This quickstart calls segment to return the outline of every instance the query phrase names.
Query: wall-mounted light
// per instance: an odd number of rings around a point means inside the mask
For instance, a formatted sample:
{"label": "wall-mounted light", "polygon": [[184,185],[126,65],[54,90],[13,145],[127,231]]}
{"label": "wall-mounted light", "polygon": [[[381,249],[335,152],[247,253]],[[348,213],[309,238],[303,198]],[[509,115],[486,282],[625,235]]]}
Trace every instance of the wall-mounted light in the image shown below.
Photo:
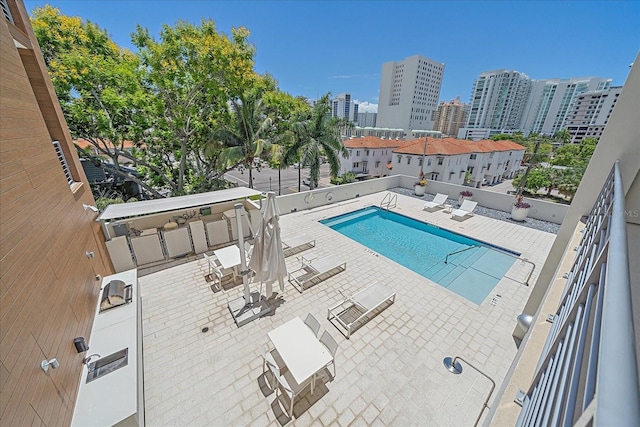
{"label": "wall-mounted light", "polygon": [[93,251],[86,251],[85,254],[87,258],[93,258],[95,255]]}
{"label": "wall-mounted light", "polygon": [[53,369],[57,369],[60,365],[56,358],[53,358],[49,360],[43,360],[41,363],[41,367],[44,372],[47,373],[50,367]]}
{"label": "wall-mounted light", "polygon": [[84,204],[83,202],[83,207],[85,211],[90,210],[97,213],[99,210],[98,208],[92,205]]}
{"label": "wall-mounted light", "polygon": [[77,337],[73,340],[77,353],[79,353],[86,352],[89,348],[89,347],[86,343],[84,337]]}

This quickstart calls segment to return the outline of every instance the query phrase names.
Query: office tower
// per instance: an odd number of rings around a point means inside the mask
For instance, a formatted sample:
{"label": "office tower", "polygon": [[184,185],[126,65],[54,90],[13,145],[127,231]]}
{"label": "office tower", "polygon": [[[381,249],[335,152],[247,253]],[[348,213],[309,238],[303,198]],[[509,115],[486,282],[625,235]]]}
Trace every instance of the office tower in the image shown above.
{"label": "office tower", "polygon": [[606,90],[585,92],[577,97],[572,110],[567,118],[566,125],[566,129],[571,133],[571,143],[579,143],[586,137],[592,137],[598,141],[617,103],[618,98],[622,90],[622,86],[615,86]]}
{"label": "office tower", "polygon": [[537,80],[532,81],[532,86],[520,127],[525,134],[534,133],[552,135],[566,127],[568,118],[574,107],[575,100],[579,95],[589,91],[600,91],[605,90],[611,85],[611,80],[597,77]]}
{"label": "office tower", "polygon": [[377,127],[396,128],[402,128],[407,134],[411,129],[432,130],[435,122],[437,107],[445,65],[420,55],[414,55],[401,61],[384,63],[382,67],[377,122]]}
{"label": "office tower", "polygon": [[377,115],[377,113],[373,112],[359,112],[357,115],[357,125],[361,127],[376,127]]}
{"label": "office tower", "polygon": [[531,81],[527,75],[517,71],[500,69],[481,73],[474,85],[471,96],[470,110],[466,126],[460,129],[458,137],[465,139],[480,139],[487,138],[493,133],[518,129],[524,112],[531,85]]}
{"label": "office tower", "polygon": [[352,122],[356,122],[358,115],[358,104],[354,103],[351,99],[351,94],[343,93],[338,95],[331,100],[332,113],[332,117],[345,118]]}
{"label": "office tower", "polygon": [[469,110],[469,104],[461,103],[459,96],[455,99],[448,102],[441,101],[438,107],[434,130],[440,131],[444,134],[452,136],[457,136],[459,129],[465,126]]}

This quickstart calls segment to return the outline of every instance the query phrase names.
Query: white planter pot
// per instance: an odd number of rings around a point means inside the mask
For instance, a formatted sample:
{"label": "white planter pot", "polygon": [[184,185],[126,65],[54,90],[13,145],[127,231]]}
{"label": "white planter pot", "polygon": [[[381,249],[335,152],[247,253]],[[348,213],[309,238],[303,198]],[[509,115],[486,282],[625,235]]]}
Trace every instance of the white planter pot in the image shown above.
{"label": "white planter pot", "polygon": [[511,214],[511,218],[515,221],[524,221],[527,217],[529,209],[530,208],[520,208],[513,206],[512,209]]}
{"label": "white planter pot", "polygon": [[419,196],[423,196],[425,194],[426,186],[416,185],[414,187],[414,191],[415,195]]}

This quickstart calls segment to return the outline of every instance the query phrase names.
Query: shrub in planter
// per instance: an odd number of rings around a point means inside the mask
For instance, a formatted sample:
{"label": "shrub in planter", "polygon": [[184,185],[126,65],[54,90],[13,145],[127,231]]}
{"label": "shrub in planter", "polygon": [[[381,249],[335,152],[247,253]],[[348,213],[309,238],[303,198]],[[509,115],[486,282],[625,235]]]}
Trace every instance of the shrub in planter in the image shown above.
{"label": "shrub in planter", "polygon": [[459,198],[458,200],[460,204],[466,199],[471,199],[473,195],[474,194],[470,191],[468,190],[464,190],[459,193]]}
{"label": "shrub in planter", "polygon": [[418,179],[419,180],[414,183],[414,191],[415,195],[419,196],[423,196],[425,192],[427,184],[427,181],[425,177],[423,172],[420,172]]}
{"label": "shrub in planter", "polygon": [[529,209],[531,205],[523,200],[523,195],[518,195],[513,205],[511,213],[511,218],[516,221],[524,221],[527,217]]}

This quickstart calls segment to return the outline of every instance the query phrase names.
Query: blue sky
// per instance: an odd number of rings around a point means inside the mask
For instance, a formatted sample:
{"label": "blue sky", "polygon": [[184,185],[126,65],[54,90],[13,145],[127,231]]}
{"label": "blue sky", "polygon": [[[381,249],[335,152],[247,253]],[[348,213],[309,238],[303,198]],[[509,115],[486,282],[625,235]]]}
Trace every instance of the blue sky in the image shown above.
{"label": "blue sky", "polygon": [[162,25],[182,20],[198,24],[203,17],[215,20],[218,30],[229,34],[232,27],[245,26],[251,31],[250,41],[257,47],[256,71],[271,73],[279,82],[280,88],[292,94],[315,98],[329,91],[335,94],[346,92],[359,101],[377,104],[382,63],[418,54],[446,64],[440,99],[447,100],[459,96],[467,103],[474,80],[481,72],[500,68],[515,69],[537,79],[594,76],[612,78],[614,85],[623,85],[640,46],[640,2],[597,2],[449,1],[445,2],[429,1],[389,2],[385,1],[268,1],[254,2],[232,1],[117,1],[24,1],[28,10],[49,3],[65,14],[90,20],[107,30],[116,43],[131,48],[130,36],[138,23],[157,36]]}

